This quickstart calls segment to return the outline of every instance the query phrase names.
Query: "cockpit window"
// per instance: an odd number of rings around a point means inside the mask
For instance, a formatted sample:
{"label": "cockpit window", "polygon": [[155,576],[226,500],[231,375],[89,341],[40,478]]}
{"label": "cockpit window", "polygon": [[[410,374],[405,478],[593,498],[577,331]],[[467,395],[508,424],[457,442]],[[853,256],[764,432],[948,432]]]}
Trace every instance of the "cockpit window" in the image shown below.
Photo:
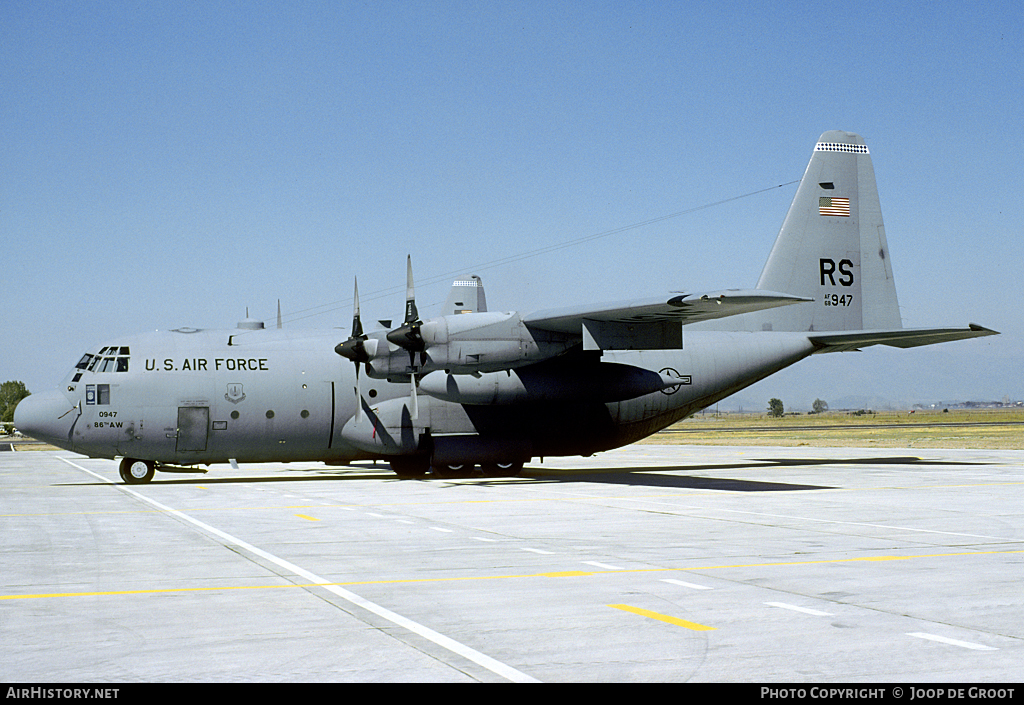
{"label": "cockpit window", "polygon": [[76,365],[76,369],[94,372],[127,372],[129,368],[130,346],[105,346],[96,354],[86,353]]}

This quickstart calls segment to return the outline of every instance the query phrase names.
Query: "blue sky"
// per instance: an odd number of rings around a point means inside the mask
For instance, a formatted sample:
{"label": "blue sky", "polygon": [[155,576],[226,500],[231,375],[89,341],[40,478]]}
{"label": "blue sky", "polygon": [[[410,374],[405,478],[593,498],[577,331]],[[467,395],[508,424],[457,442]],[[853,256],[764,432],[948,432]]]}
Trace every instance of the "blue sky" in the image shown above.
{"label": "blue sky", "polygon": [[913,401],[1024,398],[1021,169],[1024,153],[1024,14],[993,2],[708,3],[686,2],[49,2],[10,0],[0,7],[2,78],[0,161],[0,301],[0,380],[19,379],[36,391],[53,386],[83,352],[121,335],[180,326],[231,327],[246,314],[271,320],[280,298],[287,326],[346,327],[351,319],[351,280],[358,274],[366,318],[401,317],[406,254],[412,254],[422,315],[438,311],[454,275],[476,273],[484,279],[491,309],[522,310],[684,291],[753,286],[796,189],[791,185],[578,244],[584,238],[800,179],[818,135],[833,128],[861,133],[872,152],[905,326],[983,324],[1003,336],[909,351],[883,349],[813,358],[755,387],[746,408],[760,408],[771,395],[806,409],[814,399],[858,395]]}

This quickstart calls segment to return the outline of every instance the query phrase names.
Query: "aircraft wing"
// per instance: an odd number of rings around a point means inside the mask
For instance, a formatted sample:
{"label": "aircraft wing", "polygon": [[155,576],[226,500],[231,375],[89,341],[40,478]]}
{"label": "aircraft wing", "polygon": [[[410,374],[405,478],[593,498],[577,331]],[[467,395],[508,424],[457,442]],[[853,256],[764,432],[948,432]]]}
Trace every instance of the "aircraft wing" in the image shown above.
{"label": "aircraft wing", "polygon": [[861,348],[879,344],[902,348],[907,348],[998,334],[998,332],[972,323],[966,328],[936,328],[854,331],[810,333],[808,338],[818,349],[818,353],[831,352],[854,351]]}
{"label": "aircraft wing", "polygon": [[567,307],[544,310],[524,316],[523,321],[530,328],[564,334],[579,335],[583,338],[584,349],[658,349],[681,347],[681,325],[704,321],[787,305],[813,301],[809,298],[762,290],[724,290],[713,292],[675,295],[671,297]]}

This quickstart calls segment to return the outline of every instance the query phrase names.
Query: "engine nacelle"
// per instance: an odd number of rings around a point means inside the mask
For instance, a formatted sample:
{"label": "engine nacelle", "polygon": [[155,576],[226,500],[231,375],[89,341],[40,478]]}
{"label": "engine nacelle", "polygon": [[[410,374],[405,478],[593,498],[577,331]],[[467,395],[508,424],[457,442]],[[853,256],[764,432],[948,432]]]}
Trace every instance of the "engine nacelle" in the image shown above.
{"label": "engine nacelle", "polygon": [[528,329],[518,313],[478,312],[431,318],[420,325],[419,331],[423,341],[423,352],[410,351],[391,342],[380,332],[371,335],[366,344],[370,359],[367,363],[367,373],[373,378],[391,378],[407,376],[414,370],[418,374],[441,370],[463,374],[497,371],[529,365],[561,354],[579,342],[571,337]]}

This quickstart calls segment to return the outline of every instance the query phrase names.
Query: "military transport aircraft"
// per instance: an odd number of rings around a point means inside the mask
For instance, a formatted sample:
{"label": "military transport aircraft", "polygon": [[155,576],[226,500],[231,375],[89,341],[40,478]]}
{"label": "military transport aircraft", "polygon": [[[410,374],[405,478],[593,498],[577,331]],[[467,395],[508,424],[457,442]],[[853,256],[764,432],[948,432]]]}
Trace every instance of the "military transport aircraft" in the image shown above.
{"label": "military transport aircraft", "polygon": [[398,328],[364,333],[355,288],[355,314],[349,338],[339,342],[337,330],[293,331],[247,319],[228,330],[182,328],[111,340],[86,353],[57,389],[29,396],[16,409],[15,426],[33,437],[90,457],[121,458],[120,473],[126,483],[148,483],[156,470],[179,471],[219,462],[320,461],[339,464],[359,459],[384,459],[400,477],[453,476],[479,471],[485,476],[516,475],[533,456],[590,455],[637,441],[812,354],[854,350],[878,344],[903,348],[996,334],[984,328],[902,329],[870,152],[859,135],[831,130],[819,138],[786,218],[755,289],[717,291],[524,313],[488,311],[479,277],[455,281],[443,315],[421,321],[415,304],[411,260],[408,264],[406,316]]}

